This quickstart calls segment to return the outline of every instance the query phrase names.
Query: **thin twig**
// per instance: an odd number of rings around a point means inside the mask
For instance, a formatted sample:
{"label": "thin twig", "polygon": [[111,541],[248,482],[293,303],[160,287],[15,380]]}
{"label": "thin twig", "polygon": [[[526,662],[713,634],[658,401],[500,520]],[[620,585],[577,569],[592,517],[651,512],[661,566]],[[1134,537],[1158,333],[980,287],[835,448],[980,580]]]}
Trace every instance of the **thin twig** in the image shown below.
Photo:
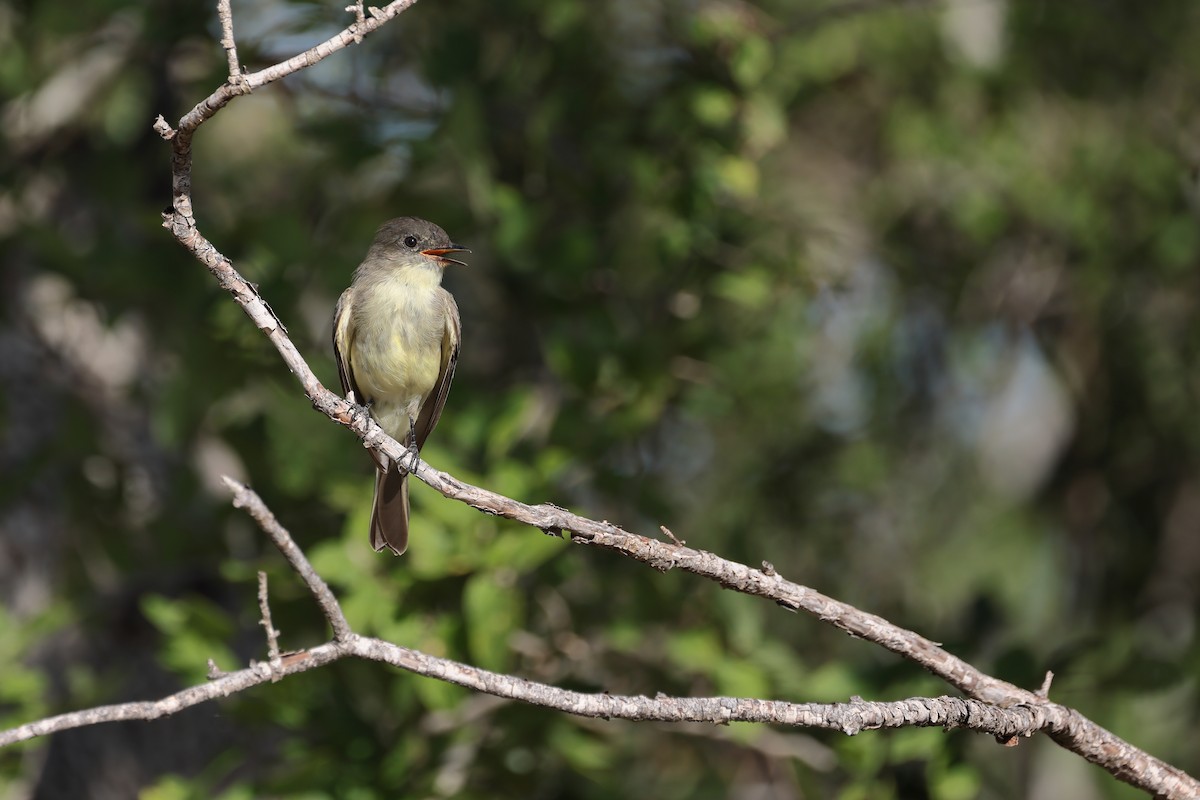
{"label": "thin twig", "polygon": [[665,535],[677,546],[682,546],[686,544],[686,542],[677,538],[673,532],[665,525],[660,525],[659,527],[661,532]]}
{"label": "thin twig", "polygon": [[273,627],[268,598],[268,584],[266,572],[259,570],[258,575],[258,598],[261,618],[260,623],[264,628],[268,646],[268,658],[273,666],[278,664],[280,657],[278,642],[279,631]]}
{"label": "thin twig", "polygon": [[204,684],[191,687],[156,701],[134,702],[98,707],[51,717],[0,732],[0,747],[61,731],[106,722],[130,720],[151,720],[171,715],[197,704],[228,696],[273,679],[315,668],[339,659],[347,654],[338,643],[334,642],[305,651],[303,659],[284,659],[278,672],[267,662],[259,662],[246,669],[221,674]]}
{"label": "thin twig", "polygon": [[233,23],[231,7],[231,0],[217,0],[218,17],[222,33],[220,43],[227,55],[229,74],[229,85],[239,87],[245,85],[237,52],[233,29]]}
{"label": "thin twig", "polygon": [[355,25],[351,27],[355,34],[355,44],[361,43],[362,39],[361,29],[365,21],[364,7],[363,0],[357,0],[353,4],[345,7],[346,11],[354,13],[356,18]]}
{"label": "thin twig", "polygon": [[259,496],[248,487],[224,475],[223,480],[233,493],[233,505],[246,511],[269,537],[309,588],[333,630],[336,641],[345,641],[354,635],[336,598],[322,578],[315,571],[303,553]]}

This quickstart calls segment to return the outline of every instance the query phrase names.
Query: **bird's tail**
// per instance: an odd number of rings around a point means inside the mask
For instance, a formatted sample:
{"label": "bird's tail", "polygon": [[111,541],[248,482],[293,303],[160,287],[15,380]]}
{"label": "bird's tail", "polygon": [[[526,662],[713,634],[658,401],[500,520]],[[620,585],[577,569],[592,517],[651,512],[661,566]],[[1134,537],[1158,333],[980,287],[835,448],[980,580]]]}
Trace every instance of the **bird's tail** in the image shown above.
{"label": "bird's tail", "polygon": [[377,472],[371,522],[371,545],[378,552],[388,547],[396,556],[401,554],[407,549],[409,529],[409,508],[407,474],[394,469]]}

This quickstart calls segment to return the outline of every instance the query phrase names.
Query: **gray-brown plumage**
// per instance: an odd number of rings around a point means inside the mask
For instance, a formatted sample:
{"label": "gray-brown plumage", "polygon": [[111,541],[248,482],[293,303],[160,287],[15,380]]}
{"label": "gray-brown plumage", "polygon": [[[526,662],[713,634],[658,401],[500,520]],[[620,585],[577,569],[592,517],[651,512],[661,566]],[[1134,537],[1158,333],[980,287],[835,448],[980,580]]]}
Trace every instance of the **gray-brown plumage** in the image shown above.
{"label": "gray-brown plumage", "polygon": [[[343,390],[370,409],[371,416],[393,438],[418,452],[441,416],[456,365],[461,328],[458,310],[452,295],[440,286],[445,266],[461,262],[447,256],[466,249],[454,244],[439,226],[416,217],[400,217],[381,226],[367,254],[337,305],[333,334],[334,350]],[[398,555],[406,551],[408,539],[408,477],[380,453],[373,453],[377,468],[370,543],[378,551],[386,547]]]}

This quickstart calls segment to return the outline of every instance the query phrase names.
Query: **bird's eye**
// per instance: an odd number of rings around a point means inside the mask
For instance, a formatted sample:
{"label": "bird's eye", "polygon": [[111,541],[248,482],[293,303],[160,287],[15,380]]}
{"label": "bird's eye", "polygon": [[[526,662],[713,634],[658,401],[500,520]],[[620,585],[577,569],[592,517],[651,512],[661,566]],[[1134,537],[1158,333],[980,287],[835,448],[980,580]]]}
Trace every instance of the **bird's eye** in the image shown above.
{"label": "bird's eye", "polygon": [[403,238],[403,244],[411,249],[416,247],[418,240],[414,235],[409,235]]}

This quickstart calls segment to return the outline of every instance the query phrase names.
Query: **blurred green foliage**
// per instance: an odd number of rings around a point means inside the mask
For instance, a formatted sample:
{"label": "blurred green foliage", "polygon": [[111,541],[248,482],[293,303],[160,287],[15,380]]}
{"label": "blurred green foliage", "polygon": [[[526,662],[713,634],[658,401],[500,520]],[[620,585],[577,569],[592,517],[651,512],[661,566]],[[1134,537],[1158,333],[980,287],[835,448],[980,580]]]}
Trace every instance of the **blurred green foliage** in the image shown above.
{"label": "blurred green foliage", "polygon": [[[1054,669],[1053,695],[1160,757],[1196,774],[1200,496],[1198,397],[1200,7],[1185,0],[1093,4],[1020,1],[924,3],[467,1],[418,4],[364,43],[228,106],[195,138],[195,205],[201,229],[263,293],[326,385],[337,386],[328,340],[332,308],[380,221],[410,212],[433,219],[474,250],[470,266],[447,274],[464,319],[463,355],[443,421],[423,454],[434,466],[526,502],[551,501],[650,535],[663,523],[691,545],[758,564],[919,631],[996,676],[1035,688]],[[663,574],[477,513],[413,484],[413,548],[400,560],[373,554],[367,543],[371,464],[354,438],[314,413],[264,337],[157,223],[169,198],[168,149],[149,129],[156,113],[175,120],[225,79],[214,9],[204,4],[0,0],[0,279],[4,280],[0,593],[0,713],[5,725],[94,704],[156,697],[204,678],[208,657],[227,670],[264,656],[254,573],[266,569],[284,648],[313,646],[328,635],[309,597],[218,483],[222,472],[250,481],[306,549],[360,633],[585,692],[753,695],[802,702],[940,694],[947,689],[911,665],[814,622],[681,574]],[[717,798],[731,796],[874,798],[1129,797],[1136,793],[1039,738],[1014,750],[963,732],[905,731],[855,736],[750,727],[670,727],[569,719],[368,664],[340,663],[165,720],[81,730],[0,753],[0,795],[180,798],[457,796]],[[240,60],[256,70],[314,44],[350,21],[339,5],[296,0],[236,0]]]}

